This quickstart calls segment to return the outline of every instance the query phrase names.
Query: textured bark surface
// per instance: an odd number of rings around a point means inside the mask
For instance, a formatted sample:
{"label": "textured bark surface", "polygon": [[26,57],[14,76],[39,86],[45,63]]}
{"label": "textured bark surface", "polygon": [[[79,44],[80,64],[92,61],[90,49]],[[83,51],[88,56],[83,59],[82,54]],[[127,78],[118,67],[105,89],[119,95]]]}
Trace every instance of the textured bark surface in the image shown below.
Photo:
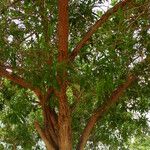
{"label": "textured bark surface", "polygon": [[[59,69],[57,79],[60,87],[60,91],[58,91],[59,110],[58,119],[58,131],[59,149],[62,150],[71,150],[72,148],[72,141],[71,124],[71,120],[70,109],[67,101],[66,90],[67,86],[66,82],[67,78],[67,73],[65,68],[62,70],[64,71],[59,73]],[[59,63],[66,63],[67,58],[68,54],[68,34],[69,28],[68,9],[68,0],[59,0],[58,3],[58,50],[59,54],[58,59]]]}
{"label": "textured bark surface", "polygon": [[68,105],[67,98],[65,93],[66,89],[64,87],[64,90],[63,88],[59,94],[59,108],[58,123],[59,135],[58,133],[59,137],[58,136],[59,140],[59,149],[62,150],[71,150],[72,148],[72,141],[71,124],[71,119],[70,110]]}

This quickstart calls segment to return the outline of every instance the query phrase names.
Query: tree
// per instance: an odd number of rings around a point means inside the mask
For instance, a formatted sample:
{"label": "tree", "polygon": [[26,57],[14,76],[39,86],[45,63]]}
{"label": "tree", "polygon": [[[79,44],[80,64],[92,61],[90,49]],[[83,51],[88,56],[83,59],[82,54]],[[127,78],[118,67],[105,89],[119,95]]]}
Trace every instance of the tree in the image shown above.
{"label": "tree", "polygon": [[[29,140],[29,146],[37,142],[37,135],[30,134],[33,130],[32,125],[34,117],[34,125],[40,137],[45,144],[48,150],[56,150],[54,149],[67,150],[75,149],[82,150],[85,148],[92,149],[99,147],[101,143],[108,145],[115,149],[120,148],[126,148],[126,142],[131,135],[142,134],[148,131],[148,127],[146,117],[146,113],[149,109],[150,85],[150,60],[149,56],[150,52],[150,21],[150,4],[149,0],[132,0],[112,1],[112,8],[103,13],[102,9],[95,13],[93,10],[97,1],[63,0],[54,1],[44,0],[31,1],[25,0],[15,0],[10,2],[3,0],[1,3],[0,28],[0,59],[1,93],[3,115],[1,124],[6,127],[7,122],[2,122],[7,118],[12,119],[11,126],[18,134],[18,128],[29,132],[31,140]],[[4,142],[13,143],[14,149],[19,145],[24,145],[22,142],[18,143],[16,137],[27,140],[24,135],[20,136],[22,130],[19,135],[14,135],[10,141],[5,140],[5,136],[3,136]],[[7,110],[12,110],[11,114],[8,118]],[[15,107],[28,108],[21,111]]]}

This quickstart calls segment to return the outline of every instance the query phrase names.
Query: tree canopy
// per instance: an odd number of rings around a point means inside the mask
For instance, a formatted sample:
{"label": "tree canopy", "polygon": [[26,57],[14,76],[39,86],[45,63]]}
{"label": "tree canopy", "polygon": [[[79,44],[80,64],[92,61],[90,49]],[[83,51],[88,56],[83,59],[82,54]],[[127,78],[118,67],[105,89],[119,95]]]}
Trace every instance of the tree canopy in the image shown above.
{"label": "tree canopy", "polygon": [[120,1],[114,0],[110,1],[109,8],[105,9],[105,3],[109,1],[86,0],[60,0],[56,1],[44,0],[0,0],[0,107],[1,111],[0,118],[0,149],[22,149],[26,150],[33,149],[38,150],[42,149],[42,140],[48,150],[68,150],[75,149],[79,150],[88,149],[115,149],[113,150],[135,148],[129,141],[134,138],[137,146],[143,135],[146,139],[141,148],[145,144],[147,146],[150,138],[148,120],[147,114],[150,109],[150,0],[124,0]]}

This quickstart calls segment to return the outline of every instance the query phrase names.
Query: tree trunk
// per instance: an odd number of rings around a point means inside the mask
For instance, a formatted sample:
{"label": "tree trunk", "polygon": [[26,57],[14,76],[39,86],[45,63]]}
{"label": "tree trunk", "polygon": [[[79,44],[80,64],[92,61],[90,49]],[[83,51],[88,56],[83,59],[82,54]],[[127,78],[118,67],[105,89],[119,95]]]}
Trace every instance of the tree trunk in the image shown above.
{"label": "tree trunk", "polygon": [[49,141],[46,136],[44,132],[41,128],[37,121],[34,122],[35,127],[39,134],[41,138],[45,144],[45,145],[47,149],[48,150],[56,150],[53,145],[52,141]]}
{"label": "tree trunk", "polygon": [[[67,78],[67,73],[65,65],[63,69],[64,70],[58,70],[57,79],[58,82],[61,90],[57,91],[57,96],[59,103],[58,125],[58,137],[59,149],[62,150],[71,150],[72,148],[72,141],[71,122],[71,118],[69,105],[67,101],[66,91],[67,87],[67,82],[66,84]],[[68,58],[68,39],[69,27],[69,23],[68,8],[69,0],[58,0],[58,62],[61,64],[65,64]]]}
{"label": "tree trunk", "polygon": [[59,134],[58,132],[59,138],[58,136],[59,144],[59,149],[62,150],[71,150],[72,148],[72,140],[71,123],[71,117],[70,110],[67,100],[66,91],[66,87],[63,86],[59,94],[59,107],[58,124],[58,128]]}

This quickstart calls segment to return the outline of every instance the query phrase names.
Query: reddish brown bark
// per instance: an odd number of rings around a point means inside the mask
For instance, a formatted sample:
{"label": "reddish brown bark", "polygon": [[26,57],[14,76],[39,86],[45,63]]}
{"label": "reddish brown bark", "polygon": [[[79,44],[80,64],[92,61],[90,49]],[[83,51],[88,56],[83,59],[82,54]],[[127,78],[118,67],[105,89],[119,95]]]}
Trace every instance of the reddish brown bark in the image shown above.
{"label": "reddish brown bark", "polygon": [[69,57],[70,61],[73,61],[78,54],[81,49],[87,42],[90,38],[96,31],[99,28],[109,19],[109,17],[120,9],[124,9],[122,8],[126,7],[127,4],[133,0],[123,0],[120,2],[118,2],[115,6],[110,9],[105,13],[104,13],[98,21],[92,26],[91,26],[89,30],[81,40],[76,46],[72,52]]}
{"label": "reddish brown bark", "polygon": [[69,25],[68,10],[68,0],[58,0],[58,47],[59,57],[58,59],[60,62],[65,61],[66,57],[67,59],[68,49],[68,39]]}
{"label": "reddish brown bark", "polygon": [[54,146],[53,145],[52,141],[47,139],[45,132],[42,130],[38,122],[36,120],[34,123],[35,127],[39,134],[41,138],[44,142],[46,146],[47,150],[56,150]]}
{"label": "reddish brown bark", "polygon": [[23,87],[24,88],[30,89],[31,91],[35,92],[35,93],[39,98],[41,95],[40,89],[34,87],[29,83],[22,78],[7,71],[1,67],[0,68],[0,76],[4,77],[13,82]]}
{"label": "reddish brown bark", "polygon": [[37,130],[40,136],[44,142],[48,150],[52,148],[53,149],[58,150],[58,126],[57,115],[54,110],[51,109],[49,103],[50,98],[51,94],[53,94],[54,91],[53,88],[49,88],[46,93],[46,94],[40,96],[42,97],[39,97],[40,104],[42,109],[44,121],[44,126],[42,130],[37,122],[35,122],[36,131]]}
{"label": "reddish brown bark", "polygon": [[43,112],[44,122],[44,128],[45,134],[46,136],[49,141],[52,141],[53,145],[55,148],[56,149],[58,149],[58,139],[57,134],[58,136],[57,131],[57,123],[56,125],[54,121],[53,118],[54,120],[53,116],[54,117],[51,111],[49,106],[45,104],[42,108]]}
{"label": "reddish brown bark", "polygon": [[[62,69],[64,70],[60,72],[58,69],[58,74],[57,78],[60,88],[60,89],[57,94],[59,103],[58,125],[58,131],[59,145],[59,149],[62,150],[71,150],[72,148],[72,143],[71,122],[71,118],[69,106],[67,100],[66,91],[67,85],[66,83],[67,73],[65,68]],[[62,63],[66,63],[67,59],[68,51],[68,31],[69,26],[68,11],[68,0],[58,0],[58,53],[59,51],[58,59],[59,63],[64,64]]]}
{"label": "reddish brown bark", "polygon": [[129,76],[126,81],[126,82],[121,85],[115,90],[112,93],[108,100],[101,106],[96,110],[95,110],[93,114],[90,118],[80,138],[80,140],[77,147],[77,150],[83,150],[86,143],[90,135],[90,134],[96,123],[98,121],[103,118],[104,115],[112,106],[113,105],[118,101],[121,96],[125,91],[133,82],[136,78],[133,76]]}
{"label": "reddish brown bark", "polygon": [[57,115],[54,110],[51,109],[49,103],[50,98],[51,94],[53,94],[54,91],[53,88],[49,88],[46,93],[46,94],[41,97],[40,102],[42,107],[44,122],[44,130],[46,138],[50,141],[52,141],[53,147],[55,147],[55,149],[58,149],[58,126]]}
{"label": "reddish brown bark", "polygon": [[59,108],[58,123],[59,135],[58,133],[59,137],[58,136],[59,140],[59,149],[62,150],[71,150],[72,148],[72,141],[71,124],[71,118],[70,111],[67,100],[66,93],[66,87],[64,86],[59,93]]}

